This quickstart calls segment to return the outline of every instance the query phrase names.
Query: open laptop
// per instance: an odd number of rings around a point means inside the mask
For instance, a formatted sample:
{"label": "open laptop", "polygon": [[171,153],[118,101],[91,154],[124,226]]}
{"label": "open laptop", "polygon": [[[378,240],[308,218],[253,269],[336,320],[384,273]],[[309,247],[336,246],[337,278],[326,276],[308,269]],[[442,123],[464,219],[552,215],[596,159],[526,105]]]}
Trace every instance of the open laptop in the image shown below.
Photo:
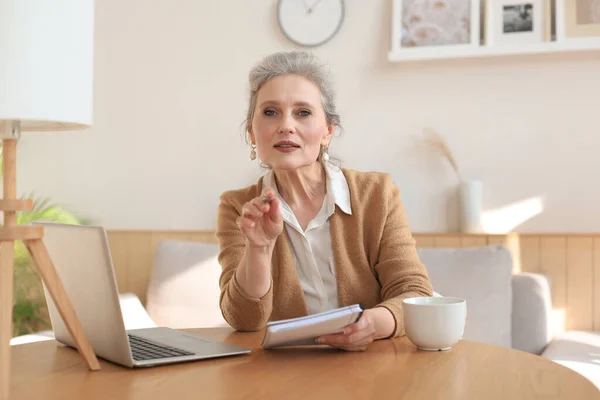
{"label": "open laptop", "polygon": [[[164,327],[130,330],[126,330],[120,306],[117,284],[106,232],[103,227],[70,225],[41,222],[33,223],[45,228],[44,241],[60,278],[93,349],[98,357],[128,367],[142,367],[250,353],[249,349],[201,338],[195,335]],[[45,286],[44,289],[56,341],[75,348],[75,344]]]}

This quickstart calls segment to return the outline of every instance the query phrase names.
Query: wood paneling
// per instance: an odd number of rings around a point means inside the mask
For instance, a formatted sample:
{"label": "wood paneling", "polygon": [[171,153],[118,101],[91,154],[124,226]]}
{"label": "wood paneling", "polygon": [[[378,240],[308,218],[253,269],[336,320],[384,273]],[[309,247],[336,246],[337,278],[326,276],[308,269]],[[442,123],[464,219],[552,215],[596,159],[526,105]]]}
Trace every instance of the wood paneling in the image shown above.
{"label": "wood paneling", "polygon": [[461,236],[459,235],[445,235],[441,236],[438,236],[434,237],[434,247],[441,247],[445,248],[454,247],[461,247]]}
{"label": "wood paneling", "polygon": [[523,236],[520,241],[521,245],[521,260],[522,272],[539,273],[540,271],[540,236]]}
{"label": "wood paneling", "polygon": [[483,236],[475,236],[470,235],[462,237],[461,236],[460,242],[461,240],[461,247],[482,247],[487,245],[487,238]]}
{"label": "wood paneling", "polygon": [[435,236],[433,235],[419,235],[414,237],[415,238],[417,247],[423,247],[421,248],[428,247],[435,247]]}
{"label": "wood paneling", "polygon": [[[512,252],[515,273],[524,272],[540,273],[546,275],[550,281],[553,299],[553,306],[557,314],[565,316],[565,329],[576,329],[600,331],[600,234],[501,234],[413,233],[418,247],[479,247],[489,245],[504,245]],[[109,231],[109,240],[119,288],[121,292],[134,292],[144,303],[156,246],[163,240],[180,240],[216,243],[216,238],[213,231]]]}
{"label": "wood paneling", "polygon": [[552,292],[553,308],[559,310],[566,309],[566,236],[549,236],[551,237],[542,236],[540,246],[540,273],[549,277]]}
{"label": "wood paneling", "polygon": [[592,237],[567,237],[567,254],[566,263],[567,267],[566,298],[566,309],[568,310],[566,322],[566,329],[573,330],[593,330],[593,278],[594,256],[593,258],[594,245]]}
{"label": "wood paneling", "polygon": [[502,245],[506,243],[507,237],[509,235],[486,235],[488,236],[484,236],[488,240],[486,240],[488,245]]}

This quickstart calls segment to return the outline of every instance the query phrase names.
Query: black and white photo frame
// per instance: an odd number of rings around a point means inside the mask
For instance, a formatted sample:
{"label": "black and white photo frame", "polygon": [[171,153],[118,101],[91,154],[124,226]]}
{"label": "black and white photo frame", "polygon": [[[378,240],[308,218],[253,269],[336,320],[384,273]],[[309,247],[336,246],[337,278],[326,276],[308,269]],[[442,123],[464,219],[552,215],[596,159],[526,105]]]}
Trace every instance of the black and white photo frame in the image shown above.
{"label": "black and white photo frame", "polygon": [[552,41],[552,9],[550,0],[485,0],[484,42],[488,46],[508,46],[525,45]]}

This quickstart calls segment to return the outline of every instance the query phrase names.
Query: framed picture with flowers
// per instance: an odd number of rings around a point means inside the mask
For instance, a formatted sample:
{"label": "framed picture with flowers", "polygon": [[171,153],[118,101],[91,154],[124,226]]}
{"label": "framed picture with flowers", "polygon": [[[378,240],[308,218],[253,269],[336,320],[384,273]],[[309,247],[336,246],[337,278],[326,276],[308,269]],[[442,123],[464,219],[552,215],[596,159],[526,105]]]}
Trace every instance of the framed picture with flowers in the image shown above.
{"label": "framed picture with flowers", "polygon": [[437,47],[455,47],[480,46],[480,0],[394,0],[393,4],[392,43],[392,52],[401,52],[413,49],[430,49],[434,52]]}

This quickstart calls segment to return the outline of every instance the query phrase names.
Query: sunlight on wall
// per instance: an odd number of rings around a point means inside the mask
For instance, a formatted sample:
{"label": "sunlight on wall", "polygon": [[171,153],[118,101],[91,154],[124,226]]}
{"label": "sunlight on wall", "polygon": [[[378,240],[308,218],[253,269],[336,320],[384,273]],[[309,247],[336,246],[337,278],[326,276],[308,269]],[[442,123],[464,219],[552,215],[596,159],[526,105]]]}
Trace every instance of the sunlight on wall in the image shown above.
{"label": "sunlight on wall", "polygon": [[521,253],[521,245],[520,236],[517,234],[508,234],[503,244],[510,250],[512,256],[513,264],[513,274],[518,274],[522,272]]}
{"label": "sunlight on wall", "polygon": [[498,209],[483,212],[481,223],[485,233],[489,233],[504,234],[510,232],[515,228],[526,221],[539,214],[543,211],[543,201],[541,197],[535,197],[508,205]]}

